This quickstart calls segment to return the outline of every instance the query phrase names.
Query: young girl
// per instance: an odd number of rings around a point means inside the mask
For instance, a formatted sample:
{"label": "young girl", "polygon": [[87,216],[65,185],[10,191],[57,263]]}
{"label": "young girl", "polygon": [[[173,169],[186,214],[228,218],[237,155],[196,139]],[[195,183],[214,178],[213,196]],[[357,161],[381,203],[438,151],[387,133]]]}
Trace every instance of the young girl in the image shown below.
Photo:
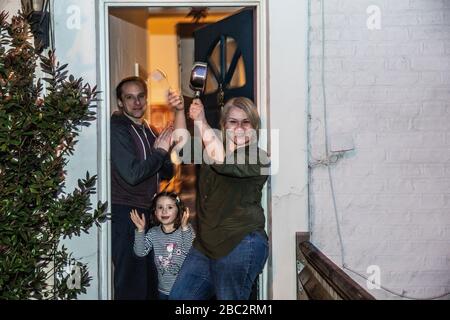
{"label": "young girl", "polygon": [[131,218],[136,227],[134,247],[134,251],[136,255],[141,257],[146,256],[153,248],[155,262],[158,272],[158,286],[159,296],[161,300],[167,300],[169,294],[186,256],[190,249],[195,235],[192,226],[188,223],[189,215],[189,207],[184,210],[184,206],[177,195],[175,193],[163,192],[156,195],[153,201],[151,212],[151,217],[155,220],[156,226],[152,228],[145,235],[145,229],[146,223],[144,215],[140,216],[134,208],[130,213]]}

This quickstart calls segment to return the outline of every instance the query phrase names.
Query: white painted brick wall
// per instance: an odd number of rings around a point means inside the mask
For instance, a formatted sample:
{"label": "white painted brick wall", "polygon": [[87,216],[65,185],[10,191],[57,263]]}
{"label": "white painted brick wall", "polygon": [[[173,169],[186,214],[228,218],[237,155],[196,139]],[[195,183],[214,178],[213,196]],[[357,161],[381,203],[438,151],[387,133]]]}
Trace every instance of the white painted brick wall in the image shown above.
{"label": "white painted brick wall", "polygon": [[[331,168],[345,253],[345,262],[348,267],[368,276],[366,270],[371,264],[381,267],[381,284],[394,291],[418,298],[437,296],[450,291],[450,0],[325,0],[325,69],[328,129],[330,141],[342,134],[352,137],[355,148]],[[323,103],[321,81],[322,28],[321,21],[321,0],[310,0],[310,125],[311,161],[324,156]],[[311,170],[312,241],[339,265],[342,260],[327,171],[323,166]],[[381,14],[381,30],[369,30],[366,23],[369,15],[366,11],[370,5],[379,6]],[[402,299],[383,290],[370,290],[378,299]],[[346,272],[365,288],[367,281],[347,270]]]}

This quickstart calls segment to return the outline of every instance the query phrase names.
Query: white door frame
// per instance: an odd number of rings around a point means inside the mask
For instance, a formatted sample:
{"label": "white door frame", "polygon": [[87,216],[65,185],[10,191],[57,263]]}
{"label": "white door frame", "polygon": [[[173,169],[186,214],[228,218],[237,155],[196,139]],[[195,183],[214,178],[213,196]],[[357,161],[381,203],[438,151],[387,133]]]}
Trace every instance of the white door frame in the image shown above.
{"label": "white door frame", "polygon": [[[108,9],[114,7],[186,7],[197,6],[220,7],[254,7],[256,14],[256,53],[255,68],[257,76],[256,81],[256,96],[263,129],[269,129],[268,120],[268,80],[267,7],[266,0],[250,0],[246,1],[228,0],[219,1],[215,0],[200,1],[184,0],[161,1],[157,0],[98,0],[97,10],[98,20],[98,64],[99,68],[98,79],[99,89],[102,93],[102,99],[99,103],[98,122],[100,138],[100,144],[98,170],[98,188],[99,200],[106,201],[111,205],[110,174],[110,112],[111,108],[109,78],[110,80],[109,59],[109,38]],[[111,242],[111,224],[108,220],[99,231],[99,299],[105,300],[112,298],[112,283]],[[268,271],[272,269],[270,265],[272,260],[271,253],[260,280],[261,285],[259,295],[264,300],[269,298],[269,294],[272,290],[271,276]],[[270,233],[271,210],[269,190],[265,187],[263,194],[263,207],[266,213],[266,220],[269,237]],[[270,152],[270,135],[262,134],[260,140],[260,146]]]}

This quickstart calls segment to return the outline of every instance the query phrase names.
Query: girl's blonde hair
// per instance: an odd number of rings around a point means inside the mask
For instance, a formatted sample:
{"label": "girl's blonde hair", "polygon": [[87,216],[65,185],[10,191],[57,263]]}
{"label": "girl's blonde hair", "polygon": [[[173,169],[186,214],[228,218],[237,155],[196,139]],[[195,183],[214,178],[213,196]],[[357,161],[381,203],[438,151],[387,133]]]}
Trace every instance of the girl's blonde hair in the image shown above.
{"label": "girl's blonde hair", "polygon": [[249,98],[243,97],[234,97],[227,101],[222,110],[221,114],[220,123],[220,127],[223,133],[225,126],[225,124],[228,118],[231,108],[234,107],[238,108],[245,112],[254,130],[258,132],[260,128],[260,118],[255,105]]}

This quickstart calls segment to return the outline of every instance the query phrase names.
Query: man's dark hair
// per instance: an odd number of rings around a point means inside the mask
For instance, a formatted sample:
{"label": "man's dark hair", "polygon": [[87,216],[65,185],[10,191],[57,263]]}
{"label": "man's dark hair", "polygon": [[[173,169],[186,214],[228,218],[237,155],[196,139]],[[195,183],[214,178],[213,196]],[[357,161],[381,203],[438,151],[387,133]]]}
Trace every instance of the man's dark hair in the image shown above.
{"label": "man's dark hair", "polygon": [[146,95],[147,95],[147,85],[145,81],[141,78],[136,76],[133,76],[125,78],[124,79],[120,81],[116,88],[116,94],[117,100],[121,100],[122,94],[122,89],[125,84],[130,82],[139,83],[143,88]]}

